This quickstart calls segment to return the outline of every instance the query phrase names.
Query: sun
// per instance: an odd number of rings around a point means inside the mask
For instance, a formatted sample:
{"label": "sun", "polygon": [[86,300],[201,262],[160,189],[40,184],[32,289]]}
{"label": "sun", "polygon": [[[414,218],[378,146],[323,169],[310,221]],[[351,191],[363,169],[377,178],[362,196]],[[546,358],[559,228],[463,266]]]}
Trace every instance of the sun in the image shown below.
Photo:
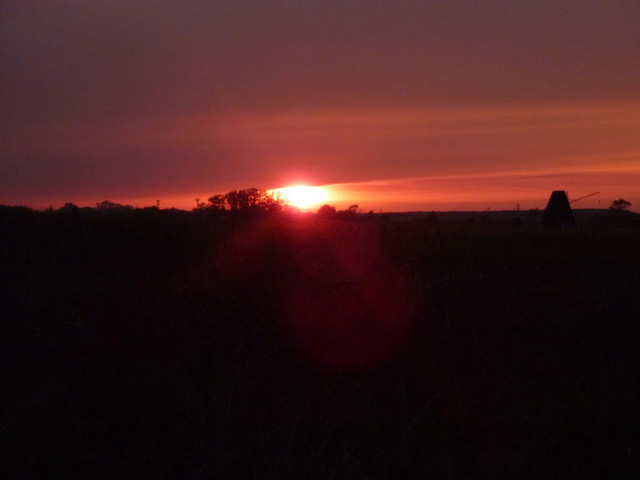
{"label": "sun", "polygon": [[276,189],[274,191],[275,194],[280,196],[289,204],[300,209],[307,209],[319,206],[327,201],[328,195],[326,188],[319,186],[314,186],[296,185],[298,186],[293,186]]}

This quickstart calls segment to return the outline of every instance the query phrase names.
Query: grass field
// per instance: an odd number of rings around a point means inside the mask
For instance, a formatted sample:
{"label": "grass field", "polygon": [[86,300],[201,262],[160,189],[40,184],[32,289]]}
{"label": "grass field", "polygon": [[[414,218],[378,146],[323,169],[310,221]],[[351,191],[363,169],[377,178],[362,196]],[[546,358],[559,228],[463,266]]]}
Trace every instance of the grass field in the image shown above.
{"label": "grass field", "polygon": [[285,215],[255,218],[160,210],[33,212],[25,208],[0,208],[3,401],[1,430],[3,478],[65,477],[310,478],[326,479],[431,478],[638,478],[640,450],[640,223],[636,214],[583,217],[573,228],[543,228],[539,223],[511,218],[498,221],[480,213],[456,222],[433,216],[399,222],[378,216],[339,220]]}

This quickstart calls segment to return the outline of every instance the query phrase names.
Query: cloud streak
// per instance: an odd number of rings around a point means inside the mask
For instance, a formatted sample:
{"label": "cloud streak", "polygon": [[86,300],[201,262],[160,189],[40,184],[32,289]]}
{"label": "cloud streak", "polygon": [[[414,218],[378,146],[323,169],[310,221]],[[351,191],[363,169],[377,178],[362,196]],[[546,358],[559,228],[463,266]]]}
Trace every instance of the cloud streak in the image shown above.
{"label": "cloud streak", "polygon": [[636,152],[619,156],[628,160],[622,163],[609,163],[608,158],[600,156],[590,159],[592,163],[589,167],[559,167],[543,169],[506,171],[486,173],[418,177],[331,185],[327,187],[332,191],[337,204],[344,206],[353,198],[359,198],[361,207],[375,211],[440,210],[517,209],[544,208],[552,190],[568,190],[572,199],[597,191],[601,194],[581,204],[581,208],[605,208],[624,191],[632,194],[625,196],[636,206],[640,201],[637,188],[637,180],[640,176],[640,164]]}

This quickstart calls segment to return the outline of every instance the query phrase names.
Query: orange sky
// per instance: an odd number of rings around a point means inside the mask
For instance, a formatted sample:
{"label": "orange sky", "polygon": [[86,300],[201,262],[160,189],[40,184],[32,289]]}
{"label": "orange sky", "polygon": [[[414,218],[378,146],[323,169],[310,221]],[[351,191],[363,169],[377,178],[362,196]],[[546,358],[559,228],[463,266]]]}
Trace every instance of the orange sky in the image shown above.
{"label": "orange sky", "polygon": [[175,0],[123,2],[7,1],[0,10],[2,53],[0,60],[0,204],[25,204],[39,208],[71,202],[87,206],[106,199],[142,206],[156,204],[192,209],[196,198],[252,186],[268,189],[299,183],[330,185],[336,207],[358,203],[365,211],[543,208],[551,190],[564,189],[574,198],[600,190],[601,194],[577,205],[606,207],[619,196],[632,202],[632,211],[640,209],[640,65],[638,59],[640,3],[633,1],[568,0],[527,2],[500,0],[484,2],[421,0],[329,2],[257,1],[238,2]]}
{"label": "orange sky", "polygon": [[[173,147],[177,144],[198,145],[205,149],[225,145],[231,156],[252,159],[245,167],[250,180],[224,182],[216,189],[140,196],[122,195],[110,196],[112,200],[137,205],[154,205],[159,198],[163,207],[193,208],[196,196],[204,200],[213,193],[255,185],[266,189],[301,183],[328,185],[331,203],[341,208],[357,202],[365,211],[440,210],[466,210],[543,208],[552,189],[565,189],[574,198],[598,191],[602,193],[580,204],[586,208],[607,207],[615,198],[622,197],[640,206],[638,182],[640,178],[640,102],[622,104],[609,102],[590,104],[510,106],[498,108],[453,109],[331,110],[315,112],[232,114],[225,118],[202,116],[178,119],[170,118],[119,125],[83,125],[81,138],[74,138],[78,131],[62,128],[38,135],[42,143],[26,146],[9,138],[5,144],[19,152],[26,147],[38,153],[58,148],[73,156],[88,155],[98,145],[104,151],[117,151],[123,146],[136,149]],[[274,164],[281,165],[263,183],[259,179]],[[65,200],[92,205],[93,198],[76,198]]]}

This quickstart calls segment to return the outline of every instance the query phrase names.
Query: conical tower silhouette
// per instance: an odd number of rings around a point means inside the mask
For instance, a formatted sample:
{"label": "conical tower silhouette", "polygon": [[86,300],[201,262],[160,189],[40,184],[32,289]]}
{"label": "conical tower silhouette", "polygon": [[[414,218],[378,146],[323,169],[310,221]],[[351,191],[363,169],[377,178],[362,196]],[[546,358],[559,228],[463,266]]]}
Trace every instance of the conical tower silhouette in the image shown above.
{"label": "conical tower silhouette", "polygon": [[560,190],[558,191],[553,191],[547,205],[543,215],[543,223],[549,225],[571,225],[575,223],[574,217],[571,208],[569,204],[568,197],[565,191]]}

